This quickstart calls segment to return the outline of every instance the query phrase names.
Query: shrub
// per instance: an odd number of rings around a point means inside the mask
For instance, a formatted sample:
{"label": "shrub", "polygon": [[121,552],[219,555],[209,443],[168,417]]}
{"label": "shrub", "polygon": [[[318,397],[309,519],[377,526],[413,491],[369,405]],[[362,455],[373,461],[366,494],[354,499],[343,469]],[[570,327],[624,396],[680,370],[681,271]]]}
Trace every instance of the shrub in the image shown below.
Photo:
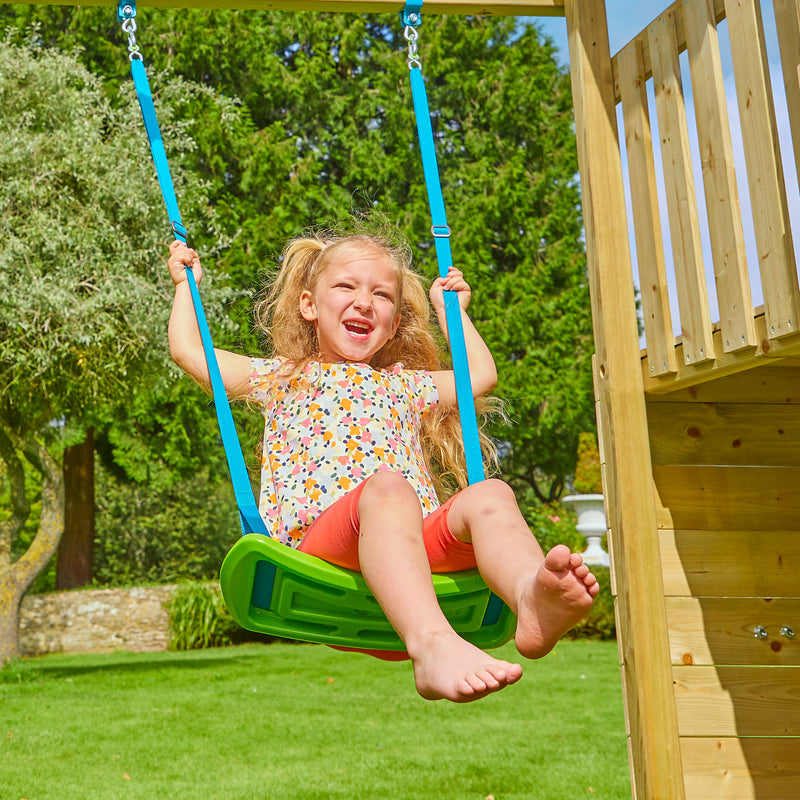
{"label": "shrub", "polygon": [[222,480],[212,481],[201,472],[191,478],[166,486],[120,481],[98,464],[97,477],[97,507],[94,578],[96,584],[115,586],[148,583],[170,583],[180,579],[213,580],[218,574],[220,565],[227,551],[240,534],[235,504],[229,482]]}
{"label": "shrub", "polygon": [[602,494],[602,475],[599,451],[596,438],[593,433],[579,433],[578,456],[574,482],[575,492],[579,494]]}
{"label": "shrub", "polygon": [[232,639],[238,627],[232,619],[225,605],[218,588],[207,583],[187,582],[179,586],[168,605],[171,650],[189,650],[228,645],[232,643]]}

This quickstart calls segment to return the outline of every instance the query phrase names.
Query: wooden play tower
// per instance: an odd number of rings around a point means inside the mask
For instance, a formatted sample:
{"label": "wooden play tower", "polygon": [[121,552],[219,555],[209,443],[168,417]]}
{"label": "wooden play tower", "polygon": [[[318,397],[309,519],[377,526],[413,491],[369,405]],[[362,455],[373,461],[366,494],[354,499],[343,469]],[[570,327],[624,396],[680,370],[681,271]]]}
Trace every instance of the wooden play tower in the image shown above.
{"label": "wooden play tower", "polygon": [[[567,24],[595,341],[595,382],[633,790],[636,800],[795,800],[800,797],[800,296],[785,184],[797,181],[796,170],[782,167],[773,92],[767,61],[759,0],[677,0],[615,56],[609,52],[605,0],[425,0],[426,14],[565,15]],[[774,3],[787,104],[796,161],[800,164],[800,0],[768,0]],[[142,0],[142,5],[397,13],[404,3],[393,0]],[[735,79],[735,99],[723,84],[719,40],[729,40]],[[646,349],[641,350],[633,272],[636,262]],[[712,268],[720,321],[712,319],[706,275]],[[744,229],[754,231],[758,264],[747,264]],[[754,309],[749,274],[758,275],[764,304]],[[739,195],[749,197],[753,218],[743,225]],[[739,139],[747,167],[735,172],[733,154]],[[687,115],[684,87],[691,87],[695,113]],[[699,146],[701,168],[693,168],[691,141]],[[739,122],[731,131],[729,105],[737,104]],[[671,305],[667,274],[676,287],[677,302]],[[632,222],[626,218],[626,192],[633,208]],[[114,0],[87,0],[92,4],[115,6]],[[703,234],[710,242],[711,258],[703,251]]]}
{"label": "wooden play tower", "polygon": [[[780,153],[773,91],[767,61],[759,0],[677,0],[615,56],[609,54],[603,1],[566,0],[567,18],[596,348],[595,382],[619,631],[634,797],[695,800],[800,798],[800,446],[800,293],[784,180],[798,181],[795,169],[785,176]],[[800,155],[800,2],[773,0],[794,152]],[[626,155],[646,347],[642,352],[636,326],[620,147]],[[739,192],[749,195],[758,264],[747,265]],[[700,229],[708,232],[720,321],[712,321]],[[732,98],[723,84],[719,41],[728,38],[737,94]],[[753,308],[749,273],[759,275],[764,306]],[[747,170],[734,171],[733,143],[741,143]],[[666,274],[674,275],[678,308],[671,307]],[[699,144],[700,168],[693,170],[689,136]],[[683,86],[691,86],[695,115],[687,114]],[[662,214],[667,217],[671,255],[665,255]],[[740,124],[731,129],[728,102],[737,106]],[[662,181],[657,183],[653,147],[661,153]],[[706,211],[700,215],[697,198],[702,185]],[[620,104],[625,138],[616,129]],[[672,335],[679,319],[681,336]]]}

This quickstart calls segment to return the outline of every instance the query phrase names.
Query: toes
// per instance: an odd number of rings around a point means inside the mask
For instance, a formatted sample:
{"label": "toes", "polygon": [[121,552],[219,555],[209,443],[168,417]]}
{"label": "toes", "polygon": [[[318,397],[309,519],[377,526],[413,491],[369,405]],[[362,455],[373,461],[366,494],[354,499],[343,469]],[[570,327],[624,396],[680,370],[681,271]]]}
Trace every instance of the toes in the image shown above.
{"label": "toes", "polygon": [[[545,558],[545,566],[554,571],[560,571],[571,567],[572,556],[577,554],[572,554],[566,545],[556,545],[548,552]],[[583,563],[579,555],[579,563]]]}
{"label": "toes", "polygon": [[570,553],[569,567],[575,570],[582,568],[584,566],[583,561],[582,555],[579,553]]}
{"label": "toes", "polygon": [[582,564],[577,567],[573,569],[574,574],[581,580],[584,580],[590,573],[589,567],[584,564]]}

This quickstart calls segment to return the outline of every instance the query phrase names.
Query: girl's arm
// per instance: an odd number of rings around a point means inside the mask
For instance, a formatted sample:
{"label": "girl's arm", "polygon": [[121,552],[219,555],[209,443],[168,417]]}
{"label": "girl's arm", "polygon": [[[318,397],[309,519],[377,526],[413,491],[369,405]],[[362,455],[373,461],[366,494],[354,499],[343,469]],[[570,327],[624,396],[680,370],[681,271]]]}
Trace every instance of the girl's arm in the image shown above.
{"label": "girl's arm", "polygon": [[[175,288],[175,296],[169,324],[169,336],[170,352],[174,362],[205,390],[210,392],[211,386],[210,379],[186,273],[186,267],[191,265],[198,286],[202,278],[202,267],[197,253],[178,240],[171,244],[168,265]],[[228,396],[232,398],[242,397],[248,394],[251,361],[249,357],[223,350],[215,349],[223,382]]]}
{"label": "girl's arm", "polygon": [[[493,357],[487,346],[465,312],[470,300],[471,291],[461,272],[451,266],[447,278],[437,278],[431,287],[430,298],[441,328],[449,342],[443,291],[457,291],[464,334],[473,395],[477,397],[489,393],[497,384],[497,372]],[[440,404],[447,406],[455,406],[457,402],[454,375],[452,370],[433,372],[433,378],[440,396]]]}

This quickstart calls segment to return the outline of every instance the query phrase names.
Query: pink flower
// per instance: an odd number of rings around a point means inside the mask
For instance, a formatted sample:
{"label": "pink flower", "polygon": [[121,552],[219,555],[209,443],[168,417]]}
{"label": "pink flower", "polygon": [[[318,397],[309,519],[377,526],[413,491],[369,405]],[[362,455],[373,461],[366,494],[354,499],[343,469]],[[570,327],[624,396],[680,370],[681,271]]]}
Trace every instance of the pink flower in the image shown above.
{"label": "pink flower", "polygon": [[548,515],[548,518],[551,522],[556,523],[560,522],[561,520],[560,516],[556,515]]}

